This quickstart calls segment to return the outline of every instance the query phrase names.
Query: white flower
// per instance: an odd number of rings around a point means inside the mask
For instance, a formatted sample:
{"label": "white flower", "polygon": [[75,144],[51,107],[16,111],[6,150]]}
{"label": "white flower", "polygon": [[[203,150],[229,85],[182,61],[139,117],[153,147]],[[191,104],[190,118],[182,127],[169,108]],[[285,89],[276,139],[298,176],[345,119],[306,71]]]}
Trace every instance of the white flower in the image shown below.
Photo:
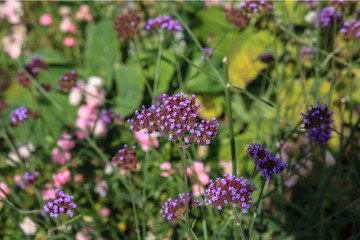
{"label": "white flower", "polygon": [[[30,142],[30,143],[25,144],[21,146],[17,149],[20,156],[24,159],[26,159],[30,157],[31,153],[35,151],[35,149],[34,145]],[[8,157],[13,160],[17,162],[21,161],[20,160],[17,154],[13,152],[9,152]],[[8,161],[9,165],[15,167],[15,165],[12,161]]]}
{"label": "white flower", "polygon": [[108,183],[104,180],[102,180],[96,184],[94,190],[97,193],[102,197],[105,197],[106,196],[109,189]]}
{"label": "white flower", "polygon": [[28,217],[25,217],[22,223],[20,223],[20,226],[27,235],[34,235],[37,231],[37,227],[35,223]]}
{"label": "white flower", "polygon": [[102,86],[103,82],[103,79],[97,76],[92,76],[88,78],[87,87],[94,87],[98,89]]}
{"label": "white flower", "polygon": [[336,161],[335,160],[334,156],[332,155],[330,151],[327,150],[325,154],[325,162],[327,167],[334,165]]}
{"label": "white flower", "polygon": [[317,14],[316,11],[310,11],[305,17],[305,22],[307,22],[307,23],[312,25],[313,24],[315,23]]}

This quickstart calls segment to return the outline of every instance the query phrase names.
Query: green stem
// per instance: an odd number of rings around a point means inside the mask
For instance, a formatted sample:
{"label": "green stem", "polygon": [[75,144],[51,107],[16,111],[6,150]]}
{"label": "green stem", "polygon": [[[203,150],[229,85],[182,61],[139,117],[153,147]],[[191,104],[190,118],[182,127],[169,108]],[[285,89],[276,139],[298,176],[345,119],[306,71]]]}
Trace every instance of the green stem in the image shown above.
{"label": "green stem", "polygon": [[339,132],[335,129],[331,127],[332,130],[342,137],[343,137],[351,143],[359,148],[360,148],[360,145],[358,144],[354,141],[347,137],[343,134]]}
{"label": "green stem", "polygon": [[159,37],[159,43],[157,56],[156,65],[155,77],[154,81],[153,92],[153,104],[155,100],[155,96],[157,95],[157,90],[159,78],[160,67],[162,51],[162,47],[164,39],[163,32],[164,31],[160,30]]}
{"label": "green stem", "polygon": [[146,221],[145,217],[146,205],[146,197],[147,199],[146,193],[147,179],[148,165],[148,161],[150,152],[148,150],[145,154],[145,159],[143,168],[144,174],[143,181],[142,198],[142,207],[143,211],[142,218],[142,234],[144,240],[146,237]]}
{"label": "green stem", "polygon": [[[133,212],[135,220],[135,227],[136,227],[135,231],[137,235],[137,239],[140,240],[141,240],[140,231],[139,226],[137,213],[135,201],[134,195],[132,189],[131,189],[130,193],[132,202]],[[131,175],[129,172],[129,182],[132,187],[133,187],[131,179]]]}
{"label": "green stem", "polygon": [[250,227],[249,234],[249,238],[250,240],[253,239],[253,231],[255,220],[258,214],[258,210],[259,204],[261,200],[264,188],[265,188],[265,185],[267,181],[267,179],[265,179],[265,180],[262,187],[259,197],[258,202],[257,200],[256,208],[254,212],[252,221]]}
{"label": "green stem", "polygon": [[240,233],[240,236],[242,240],[246,240],[241,224],[241,216],[240,214],[240,218],[237,211],[235,207],[233,209],[233,213],[237,223],[236,225]]}
{"label": "green stem", "polygon": [[186,154],[185,145],[183,142],[180,146],[182,151],[183,169],[184,179],[185,203],[186,220],[188,236],[188,239],[191,239],[190,227],[189,216],[189,212],[188,193],[188,186],[187,171]]}
{"label": "green stem", "polygon": [[[231,148],[232,164],[232,174],[237,176],[237,168],[236,151],[234,135],[233,121],[232,116],[231,97],[230,87],[226,84],[225,90],[226,104],[226,110],[228,121],[228,127],[230,144]],[[224,58],[223,64],[225,75],[225,80],[227,84],[228,82],[228,65],[227,58]]]}

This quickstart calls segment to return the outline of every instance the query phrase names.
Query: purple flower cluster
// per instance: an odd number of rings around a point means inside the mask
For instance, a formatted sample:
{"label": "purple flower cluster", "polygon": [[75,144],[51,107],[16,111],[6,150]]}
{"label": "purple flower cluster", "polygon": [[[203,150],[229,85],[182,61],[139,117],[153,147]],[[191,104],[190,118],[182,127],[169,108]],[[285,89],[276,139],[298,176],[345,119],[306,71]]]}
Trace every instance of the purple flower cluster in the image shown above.
{"label": "purple flower cluster", "polygon": [[305,129],[309,132],[310,138],[318,145],[324,145],[331,137],[331,125],[333,121],[332,114],[333,116],[333,112],[329,112],[325,103],[323,107],[319,102],[317,102],[318,106],[316,107],[310,105],[311,109],[306,112],[306,114],[300,113],[304,117],[302,121],[304,125],[301,129]]}
{"label": "purple flower cluster", "polygon": [[70,216],[71,217],[73,217],[73,213],[70,209],[76,208],[76,203],[72,202],[73,196],[66,193],[57,189],[54,191],[55,197],[53,200],[49,196],[47,200],[50,201],[43,207],[46,213],[51,217],[55,217],[55,218],[59,216],[59,214],[66,214]]}
{"label": "purple flower cluster", "polygon": [[[35,56],[29,61],[31,62],[27,64],[26,63],[25,68],[30,75],[35,78],[38,78],[39,69],[47,70],[49,68],[48,67],[44,60],[37,56]],[[31,86],[31,79],[22,71],[18,71],[15,77],[16,81],[21,85],[26,88]]]}
{"label": "purple flower cluster", "polygon": [[[342,17],[341,12],[336,10],[334,7],[330,6],[323,8],[318,16],[320,19],[320,23],[322,28],[326,28],[330,25],[335,23],[336,20],[337,27],[338,25],[339,27],[342,21]],[[315,27],[317,27],[318,23],[318,19],[315,23]]]}
{"label": "purple flower cluster", "polygon": [[29,109],[28,109],[23,106],[20,107],[12,111],[9,116],[10,116],[11,122],[14,124],[18,124],[19,122],[23,122],[24,120],[28,118]]}
{"label": "purple flower cluster", "polygon": [[249,18],[248,16],[243,9],[236,9],[232,7],[230,8],[232,9],[225,9],[225,14],[226,18],[229,22],[233,24],[239,29],[245,28],[248,24],[249,22]]}
{"label": "purple flower cluster", "polygon": [[[185,219],[186,209],[185,196],[184,192],[183,194],[179,194],[179,199],[168,199],[168,202],[166,202],[160,211],[161,215],[162,213],[164,218],[169,221],[176,221],[180,219]],[[201,204],[198,200],[194,200],[192,194],[188,193],[188,201],[189,211],[195,209],[199,206],[201,206]]]}
{"label": "purple flower cluster", "polygon": [[305,46],[303,47],[302,47],[300,52],[300,56],[304,58],[304,57],[311,56],[315,53],[316,49],[312,47],[309,47]]}
{"label": "purple flower cluster", "polygon": [[251,143],[248,147],[247,149],[247,153],[251,156],[254,161],[257,170],[261,171],[261,175],[270,181],[273,174],[277,174],[282,175],[284,174],[284,170],[288,167],[288,163],[282,163],[279,158],[274,157],[274,153],[271,152],[267,150],[267,146],[265,145],[263,146],[259,144],[255,143]]}
{"label": "purple flower cluster", "polygon": [[79,78],[78,74],[77,74],[76,70],[74,70],[68,73],[64,73],[63,76],[61,76],[58,82],[60,86],[61,91],[65,92],[69,92],[74,85],[75,87],[76,82]]}
{"label": "purple flower cluster", "polygon": [[139,131],[146,128],[147,133],[159,132],[163,135],[168,133],[170,141],[183,141],[187,144],[192,143],[197,143],[200,145],[206,145],[210,144],[210,139],[214,138],[218,130],[218,125],[217,121],[214,117],[209,121],[205,118],[199,122],[199,115],[201,110],[199,110],[200,103],[195,104],[195,96],[194,94],[190,100],[184,93],[179,93],[172,96],[163,95],[162,103],[158,108],[154,105],[147,109],[143,105],[143,110],[140,112],[136,110],[135,114],[138,120],[130,119],[127,120],[131,124],[130,129],[135,131]]}
{"label": "purple flower cluster", "polygon": [[[242,212],[246,213],[248,208],[253,205],[252,201],[252,197],[250,197],[254,190],[258,190],[253,183],[242,177],[238,178],[235,175],[231,177],[228,173],[222,178],[217,178],[216,181],[210,180],[210,184],[206,190],[205,195],[204,193],[206,205],[212,205],[216,206],[220,211],[224,205],[228,203],[232,203],[233,207],[240,206]],[[207,198],[208,195],[211,198]]]}
{"label": "purple flower cluster", "polygon": [[102,122],[107,124],[111,123],[112,119],[113,119],[117,116],[113,113],[112,109],[107,110],[105,109],[104,109],[101,114],[100,118],[100,122],[101,120]]}
{"label": "purple flower cluster", "polygon": [[129,40],[138,35],[138,32],[137,27],[140,21],[140,17],[137,15],[133,13],[129,13],[119,17],[117,17],[117,19],[114,23],[114,30],[118,32],[118,34],[117,38],[122,42]]}
{"label": "purple flower cluster", "polygon": [[272,2],[267,0],[244,0],[244,2],[240,4],[239,3],[239,8],[244,10],[247,13],[267,13],[272,11],[273,5],[272,7]]}
{"label": "purple flower cluster", "polygon": [[[213,55],[213,49],[211,48],[205,47],[204,50],[205,53],[210,59]],[[206,60],[206,57],[205,56],[201,56],[201,60],[204,61]]]}
{"label": "purple flower cluster", "polygon": [[129,170],[127,171],[136,170],[137,166],[136,151],[135,152],[136,147],[134,145],[130,151],[127,146],[128,145],[124,145],[124,148],[117,151],[119,153],[112,158],[112,162],[120,169]]}
{"label": "purple flower cluster", "polygon": [[339,31],[344,34],[347,39],[358,40],[360,39],[360,21],[357,21],[357,19],[353,19],[349,22],[345,22],[343,28]]}
{"label": "purple flower cluster", "polygon": [[39,173],[40,172],[36,171],[32,174],[31,174],[28,172],[25,173],[23,177],[23,181],[20,182],[20,186],[24,189],[25,189],[33,185],[35,185],[36,182],[38,178]]}
{"label": "purple flower cluster", "polygon": [[167,29],[172,31],[176,31],[180,32],[183,31],[183,30],[179,21],[178,20],[174,20],[169,16],[159,16],[154,19],[148,19],[147,23],[145,24],[145,28],[146,30],[159,29]]}

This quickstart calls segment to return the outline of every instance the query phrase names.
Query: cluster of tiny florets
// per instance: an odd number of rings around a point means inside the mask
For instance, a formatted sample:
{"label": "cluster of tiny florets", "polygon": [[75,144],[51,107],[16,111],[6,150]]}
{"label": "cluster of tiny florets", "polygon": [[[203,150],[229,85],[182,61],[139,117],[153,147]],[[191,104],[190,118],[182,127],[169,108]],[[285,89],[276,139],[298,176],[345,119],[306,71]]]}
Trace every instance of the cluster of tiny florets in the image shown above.
{"label": "cluster of tiny florets", "polygon": [[46,213],[51,217],[55,217],[55,218],[59,216],[59,214],[66,214],[70,216],[71,217],[73,217],[73,212],[70,210],[76,208],[76,203],[72,202],[73,196],[66,193],[57,189],[54,191],[55,197],[53,200],[49,196],[48,201],[44,207],[43,207]]}
{"label": "cluster of tiny florets", "polygon": [[118,34],[117,38],[122,42],[129,40],[138,35],[138,32],[137,27],[140,21],[140,17],[137,15],[133,13],[129,13],[117,18],[115,22],[114,20],[114,29]]}
{"label": "cluster of tiny florets", "polygon": [[220,211],[224,205],[228,203],[232,203],[233,207],[240,206],[241,212],[246,213],[248,208],[253,205],[252,201],[252,197],[250,197],[254,190],[258,190],[253,183],[242,177],[238,178],[234,175],[235,176],[230,176],[229,174],[225,174],[223,178],[217,178],[216,181],[210,180],[210,184],[206,190],[205,195],[204,193],[206,205],[212,205],[216,206]]}
{"label": "cluster of tiny florets", "polygon": [[272,7],[272,2],[267,0],[244,0],[244,2],[240,4],[239,3],[239,8],[243,9],[246,13],[267,13],[272,11],[273,5]]}
{"label": "cluster of tiny florets", "polygon": [[306,114],[300,113],[304,117],[302,121],[304,125],[301,129],[307,130],[309,134],[311,139],[318,145],[324,145],[331,137],[331,131],[332,133],[331,125],[333,121],[332,114],[333,116],[333,112],[329,112],[325,103],[323,107],[319,101],[317,107],[310,105],[311,109],[306,112]]}
{"label": "cluster of tiny florets", "polygon": [[15,127],[21,122],[29,118],[33,118],[35,119],[39,117],[38,113],[30,111],[29,109],[23,106],[20,107],[12,111],[9,116],[11,121],[10,126]]}
{"label": "cluster of tiny florets", "polygon": [[[30,75],[35,78],[38,78],[39,69],[47,70],[49,68],[48,67],[44,60],[37,56],[36,56],[32,58],[29,63],[25,65],[25,68]],[[32,81],[31,80],[23,71],[18,71],[15,77],[15,80],[21,85],[26,88],[30,86],[31,86]]]}
{"label": "cluster of tiny florets", "polygon": [[349,22],[345,22],[343,28],[339,31],[344,34],[345,38],[355,40],[359,40],[360,38],[360,21],[355,20],[357,19],[353,19]]}
{"label": "cluster of tiny florets", "polygon": [[145,24],[145,28],[146,30],[159,29],[165,29],[173,31],[177,31],[179,32],[183,31],[183,30],[179,21],[178,20],[174,20],[169,16],[159,16],[154,19],[148,19],[147,23]]}
{"label": "cluster of tiny florets", "polygon": [[136,151],[135,152],[136,147],[134,145],[130,151],[130,148],[129,150],[127,145],[124,145],[124,148],[119,150],[118,149],[118,154],[113,157],[112,160],[115,165],[120,169],[129,170],[129,171],[134,170],[136,170],[137,166]]}
{"label": "cluster of tiny florets", "polygon": [[259,144],[255,143],[251,143],[248,147],[247,149],[247,153],[251,156],[254,161],[256,165],[256,169],[262,172],[261,175],[270,181],[271,181],[272,174],[277,174],[282,175],[284,174],[284,170],[288,167],[288,163],[282,163],[279,158],[275,157],[273,152],[268,151],[266,145],[263,146]]}
{"label": "cluster of tiny florets", "polygon": [[[331,25],[335,23],[335,21],[338,26],[340,25],[342,21],[342,17],[341,12],[336,10],[334,7],[330,6],[323,8],[318,16],[321,26],[321,27],[326,28]],[[315,20],[315,27],[317,27],[318,23],[318,19],[316,22]]]}
{"label": "cluster of tiny florets", "polygon": [[79,78],[78,74],[77,74],[76,70],[74,70],[68,73],[64,73],[63,76],[61,76],[59,81],[58,82],[60,86],[61,91],[66,92],[70,91],[73,86],[75,86],[76,82]]}
{"label": "cluster of tiny florets", "polygon": [[[211,48],[205,47],[204,50],[205,53],[210,59],[213,55],[213,49]],[[203,54],[201,57],[202,62],[203,61],[207,60],[206,59],[206,58]]]}
{"label": "cluster of tiny florets", "polygon": [[[161,210],[160,211],[160,212],[165,219],[169,221],[176,221],[180,219],[185,219],[186,209],[185,194],[183,193],[179,195],[179,199],[168,199],[168,201],[163,205]],[[201,203],[197,200],[194,199],[192,194],[188,193],[188,203],[189,211],[195,209],[199,206],[201,206]]]}
{"label": "cluster of tiny florets", "polygon": [[40,172],[36,171],[32,174],[31,174],[28,172],[27,172],[24,174],[23,179],[20,183],[20,186],[24,189],[25,189],[31,186],[35,185],[36,182],[38,178],[39,173]]}
{"label": "cluster of tiny florets", "polygon": [[230,8],[232,9],[226,9],[225,12],[226,19],[231,23],[233,24],[239,29],[245,28],[248,24],[249,22],[249,18],[243,9],[236,9],[232,7]]}
{"label": "cluster of tiny florets", "polygon": [[300,56],[304,58],[308,56],[311,56],[315,54],[316,50],[315,48],[311,47],[303,46],[305,47],[302,47],[300,52]]}
{"label": "cluster of tiny florets", "polygon": [[280,159],[273,156],[270,156],[266,158],[258,161],[256,165],[256,169],[260,171],[261,171],[261,176],[264,177],[271,182],[271,178],[273,174],[283,175],[284,174],[284,170],[288,167],[288,164],[286,163],[281,162],[281,160]]}
{"label": "cluster of tiny florets", "polygon": [[135,131],[139,131],[146,128],[147,133],[159,132],[162,134],[168,134],[170,141],[183,141],[187,144],[192,143],[197,143],[200,145],[206,145],[210,144],[210,139],[214,138],[218,130],[218,126],[217,119],[213,118],[209,121],[205,118],[199,122],[199,115],[201,110],[199,110],[200,104],[201,103],[195,104],[195,96],[194,94],[190,100],[183,92],[172,96],[163,95],[162,103],[158,108],[154,105],[147,109],[143,106],[143,111],[135,111],[136,119],[128,119],[128,122],[131,124],[130,129]]}
{"label": "cluster of tiny florets", "polygon": [[104,109],[101,114],[100,118],[100,122],[101,121],[108,124],[111,123],[112,119],[113,119],[117,116],[113,113],[112,109],[111,109],[108,110]]}

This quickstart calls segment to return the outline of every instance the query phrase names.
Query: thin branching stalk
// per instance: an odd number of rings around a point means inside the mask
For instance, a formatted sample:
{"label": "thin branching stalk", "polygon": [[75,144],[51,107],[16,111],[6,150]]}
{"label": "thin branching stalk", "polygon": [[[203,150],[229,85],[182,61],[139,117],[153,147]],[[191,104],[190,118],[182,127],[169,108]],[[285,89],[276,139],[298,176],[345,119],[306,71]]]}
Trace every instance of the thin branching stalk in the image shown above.
{"label": "thin branching stalk", "polygon": [[[137,235],[137,239],[140,240],[141,240],[140,231],[138,220],[137,212],[136,207],[134,195],[133,191],[132,190],[134,189],[131,189],[130,193],[131,197],[132,203],[133,212],[135,221],[135,231]],[[131,188],[135,187],[134,186],[133,187],[131,179],[131,175],[129,172],[128,176],[129,182],[131,186]]]}
{"label": "thin branching stalk", "polygon": [[185,200],[185,213],[186,211],[185,217],[187,228],[188,235],[188,239],[191,239],[190,227],[189,216],[189,212],[188,193],[188,179],[187,172],[186,147],[184,143],[181,143],[180,147],[182,151],[183,170],[184,178],[184,182]]}
{"label": "thin branching stalk", "polygon": [[233,212],[236,222],[237,229],[239,230],[241,239],[244,240],[246,240],[241,224],[241,218],[242,212],[240,216],[239,215],[235,207],[233,207]]}
{"label": "thin branching stalk", "polygon": [[158,83],[159,79],[160,71],[160,67],[162,51],[162,47],[164,39],[163,32],[164,31],[160,30],[159,35],[159,43],[157,56],[156,63],[155,77],[154,81],[153,90],[153,102],[154,104],[155,97],[157,94]]}
{"label": "thin branching stalk", "polygon": [[258,210],[259,204],[262,199],[263,190],[264,190],[266,182],[267,182],[267,179],[265,179],[260,193],[259,198],[256,204],[256,207],[254,212],[252,221],[250,226],[249,235],[249,239],[252,240],[253,238],[253,230],[255,221],[258,214]]}

